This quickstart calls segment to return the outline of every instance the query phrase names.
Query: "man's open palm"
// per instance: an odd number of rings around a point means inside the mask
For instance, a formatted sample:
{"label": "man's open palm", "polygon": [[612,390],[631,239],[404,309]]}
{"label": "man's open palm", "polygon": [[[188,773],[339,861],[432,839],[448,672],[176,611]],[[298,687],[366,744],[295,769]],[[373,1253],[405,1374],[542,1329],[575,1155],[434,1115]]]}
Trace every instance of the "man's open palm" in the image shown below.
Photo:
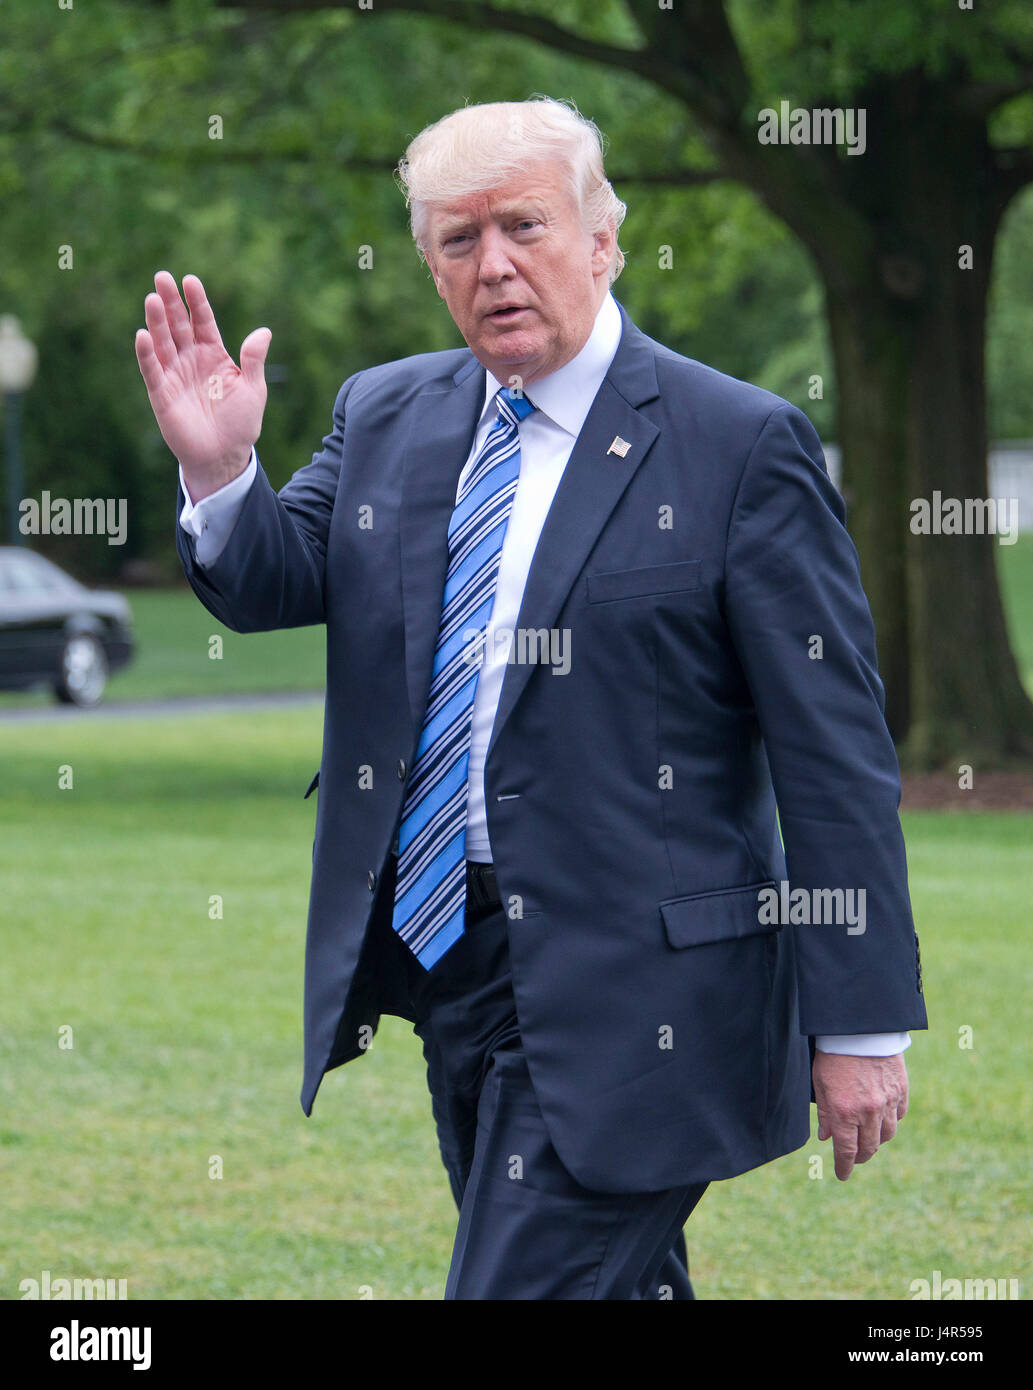
{"label": "man's open palm", "polygon": [[257,328],[242,342],[239,369],[226,350],[201,281],[191,274],[183,277],[184,304],[172,275],[162,270],[155,275],[156,291],[145,298],[146,329],[139,329],[135,342],[139,365],[160,431],[181,466],[194,502],[232,481],[246,467],[253,443],[259,438],[267,393],[263,367],[271,336],[269,328]]}

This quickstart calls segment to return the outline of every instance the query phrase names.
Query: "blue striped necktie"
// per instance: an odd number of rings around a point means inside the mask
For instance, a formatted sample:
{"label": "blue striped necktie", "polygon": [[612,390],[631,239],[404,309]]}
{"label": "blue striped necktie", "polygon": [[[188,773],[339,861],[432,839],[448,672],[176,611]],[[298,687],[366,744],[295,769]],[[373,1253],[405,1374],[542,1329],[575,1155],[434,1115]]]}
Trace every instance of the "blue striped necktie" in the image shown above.
{"label": "blue striped necktie", "polygon": [[519,421],[536,409],[526,398],[504,387],[496,394],[497,419],[462,485],[448,529],[448,566],[427,708],[404,805],[398,839],[398,858],[393,927],[427,970],[463,935],[466,891],[466,831],[468,767],[473,706],[486,631],[492,611],[503,543],[520,473]]}

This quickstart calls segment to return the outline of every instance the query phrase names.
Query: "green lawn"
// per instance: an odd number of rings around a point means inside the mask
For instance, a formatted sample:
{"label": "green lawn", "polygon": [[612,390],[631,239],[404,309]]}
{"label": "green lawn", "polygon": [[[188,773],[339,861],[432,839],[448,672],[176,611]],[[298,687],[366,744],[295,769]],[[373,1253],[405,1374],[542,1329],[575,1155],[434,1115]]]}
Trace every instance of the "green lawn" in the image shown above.
{"label": "green lawn", "polygon": [[[125,701],[176,697],[290,691],[321,690],[325,682],[325,634],[322,626],[243,635],[232,632],[212,617],[190,589],[123,591],[132,606],[137,644],[136,660],[112,676],[104,700]],[[0,693],[0,710],[17,706],[49,706],[54,699],[46,690],[24,694]],[[221,638],[221,651],[213,637]]]}
{"label": "green lawn", "polygon": [[[0,1297],[16,1298],[23,1277],[127,1277],[132,1298],[355,1298],[438,1299],[442,1293],[456,1217],[436,1146],[418,1042],[401,1020],[386,1019],[368,1056],[328,1075],[310,1121],[300,1111],[302,969],[314,802],[300,799],[319,758],[321,711],[310,708],[158,719],[0,727],[0,899],[3,903],[5,996],[0,1022]],[[912,813],[906,827],[932,1028],[910,1050],[913,1107],[896,1140],[843,1185],[832,1174],[830,1145],[814,1142],[773,1165],[711,1188],[687,1226],[694,1280],[701,1298],[900,1299],[915,1278],[1017,1277],[1030,1295],[1028,1143],[1033,1107],[1028,1079],[1027,1006],[1033,974],[1028,945],[1033,817]],[[808,1176],[814,1154],[825,1155],[823,1179]],[[72,768],[73,788],[58,789],[60,767]],[[973,1028],[973,1049],[957,1046],[962,1027]],[[212,895],[222,898],[222,920],[209,917]],[[72,1048],[57,1045],[64,1026],[72,1028]]]}

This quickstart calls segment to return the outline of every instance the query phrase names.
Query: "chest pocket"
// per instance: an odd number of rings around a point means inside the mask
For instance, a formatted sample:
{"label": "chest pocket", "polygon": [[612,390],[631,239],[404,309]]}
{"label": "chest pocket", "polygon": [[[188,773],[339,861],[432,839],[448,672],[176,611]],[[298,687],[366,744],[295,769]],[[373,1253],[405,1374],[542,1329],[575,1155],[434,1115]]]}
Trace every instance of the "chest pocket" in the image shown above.
{"label": "chest pocket", "polygon": [[697,560],[591,575],[587,577],[587,597],[589,603],[601,603],[694,590],[701,588],[701,561]]}

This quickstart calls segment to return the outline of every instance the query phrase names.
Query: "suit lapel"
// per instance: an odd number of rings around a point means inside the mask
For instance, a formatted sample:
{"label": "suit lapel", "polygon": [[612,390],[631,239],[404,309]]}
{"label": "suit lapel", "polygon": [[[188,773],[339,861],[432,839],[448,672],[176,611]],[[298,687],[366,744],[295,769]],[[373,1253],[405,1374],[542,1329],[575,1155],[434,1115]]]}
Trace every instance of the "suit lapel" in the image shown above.
{"label": "suit lapel", "polygon": [[[620,305],[623,328],[620,344],[574,446],[547,517],[531,564],[518,619],[518,629],[552,628],[601,531],[659,433],[659,427],[635,408],[658,395],[653,343],[633,325]],[[532,674],[532,665],[515,663],[507,666],[488,750],[487,757]],[[624,458],[609,449],[617,437],[630,445]],[[527,394],[533,399],[533,384]]]}
{"label": "suit lapel", "polygon": [[[654,346],[619,306],[623,329],[618,349],[576,441],[543,528],[526,583],[518,621],[519,628],[551,628],[608,519],[660,431],[637,407],[658,396]],[[447,562],[447,530],[458,483],[484,403],[484,369],[471,357],[448,384],[429,387],[417,400],[405,459],[400,522],[401,564],[407,686],[415,731],[422,727],[438,630]],[[507,665],[488,755],[532,673],[530,664]],[[624,458],[609,449],[616,436],[630,445]]]}
{"label": "suit lapel", "polygon": [[485,370],[471,357],[450,382],[428,388],[415,401],[413,428],[406,448],[400,518],[401,565],[407,686],[415,730],[422,728],[438,631],[447,563],[447,533],[458,483],[484,403]]}

